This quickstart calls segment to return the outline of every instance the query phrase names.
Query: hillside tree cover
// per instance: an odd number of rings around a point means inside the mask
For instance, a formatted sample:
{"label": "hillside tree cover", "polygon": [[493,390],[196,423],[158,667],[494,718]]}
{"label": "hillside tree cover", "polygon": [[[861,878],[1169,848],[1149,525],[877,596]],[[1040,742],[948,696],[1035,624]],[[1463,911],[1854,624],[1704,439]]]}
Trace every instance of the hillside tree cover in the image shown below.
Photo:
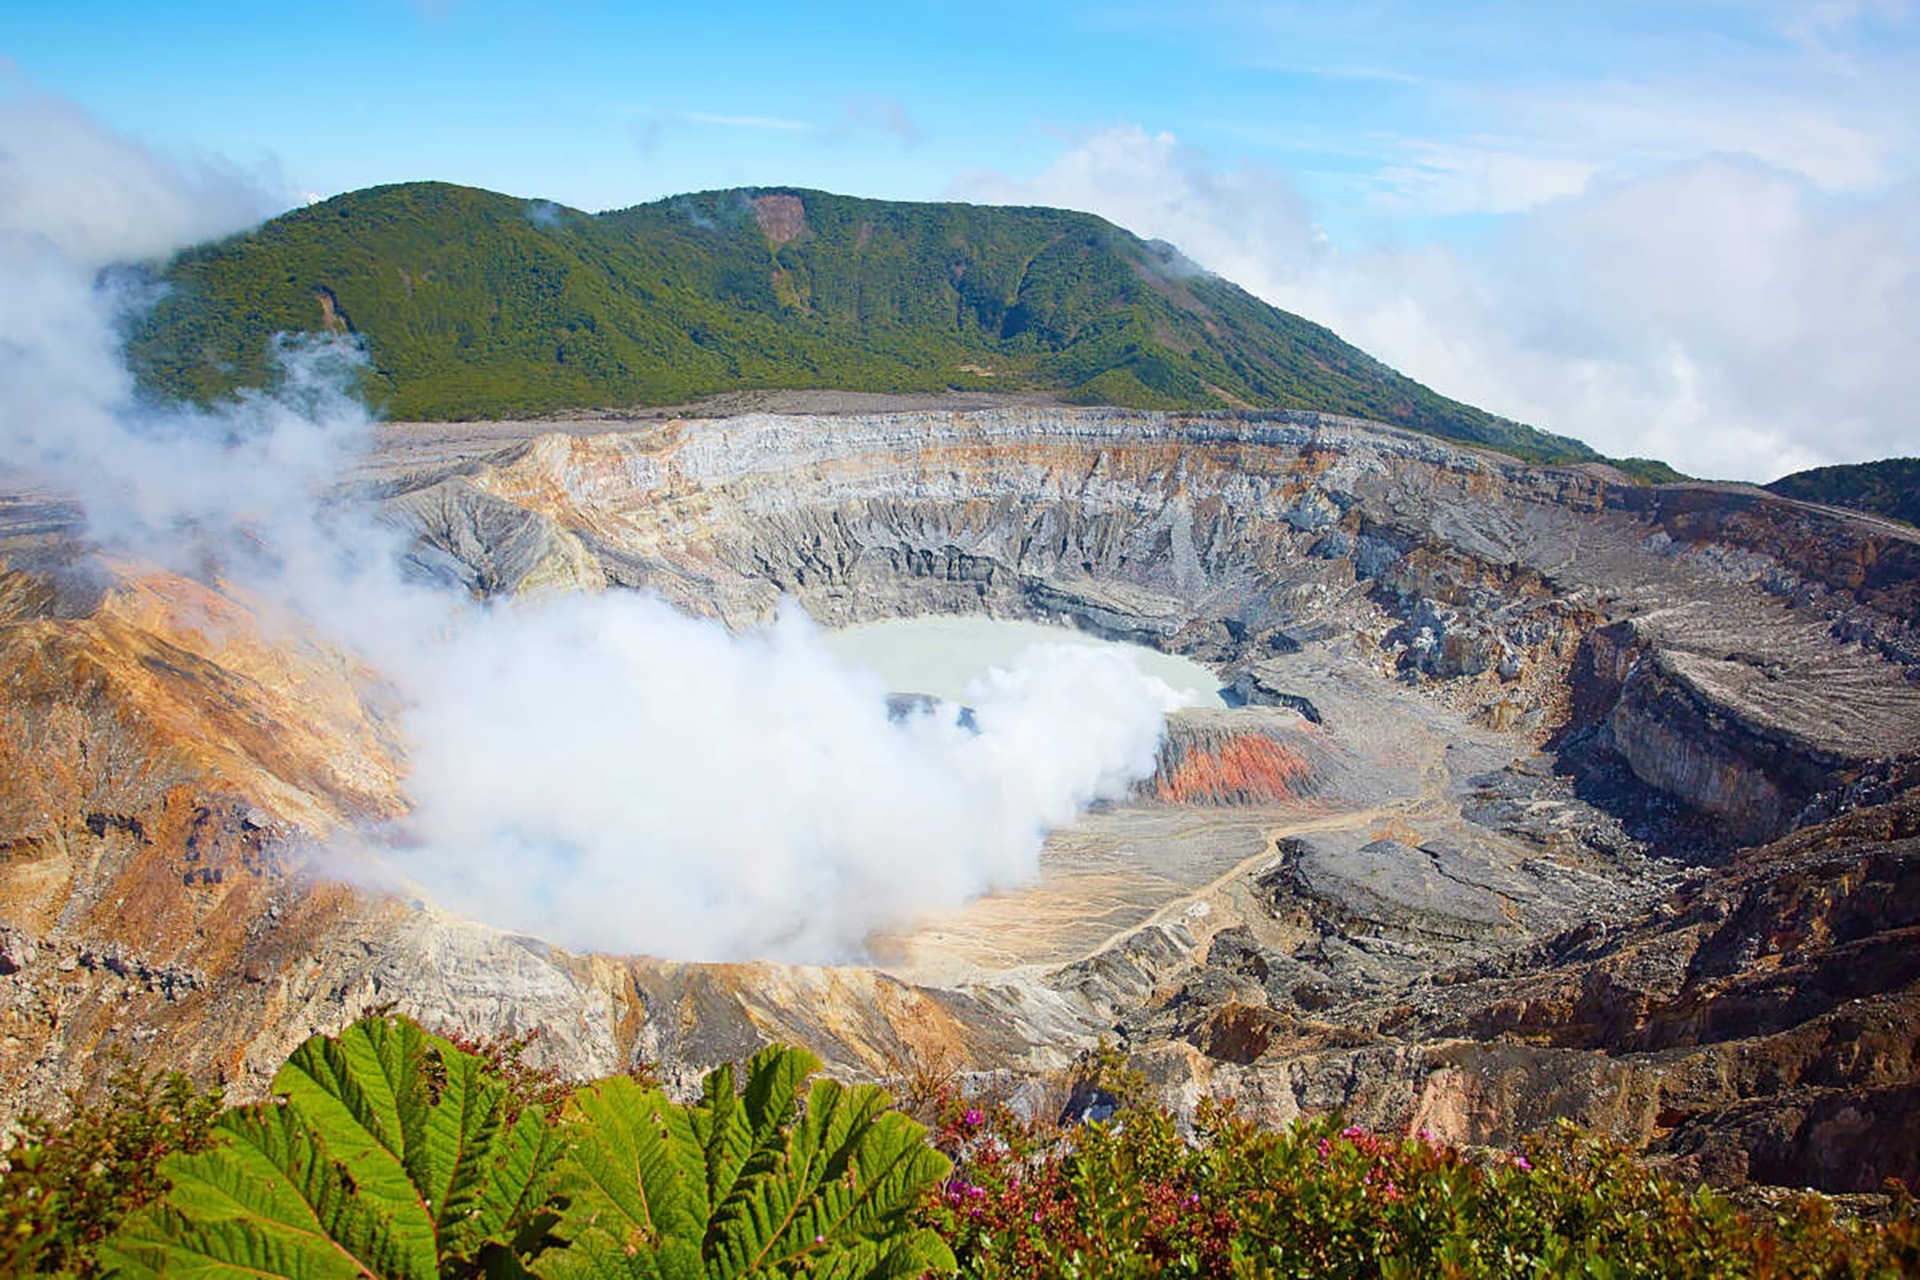
{"label": "hillside tree cover", "polygon": [[149,392],[203,401],[272,380],[275,333],[329,330],[358,336],[369,354],[364,392],[382,412],[401,419],[501,417],[679,403],[708,394],[751,388],[824,388],[873,391],[1044,390],[1073,403],[1164,409],[1307,409],[1370,418],[1544,462],[1596,461],[1595,450],[1450,400],[1388,368],[1319,325],[1273,307],[1191,264],[1168,244],[1144,241],[1093,215],[1052,209],[890,202],[793,189],[700,192],[599,215],[443,183],[412,183],[359,190],[276,218],[250,233],[188,250],[155,269],[163,291],[129,334],[128,355]]}
{"label": "hillside tree cover", "polygon": [[1764,487],[1783,496],[1866,512],[1920,526],[1920,458],[1905,457],[1860,464],[1835,465],[1798,472],[1773,481]]}

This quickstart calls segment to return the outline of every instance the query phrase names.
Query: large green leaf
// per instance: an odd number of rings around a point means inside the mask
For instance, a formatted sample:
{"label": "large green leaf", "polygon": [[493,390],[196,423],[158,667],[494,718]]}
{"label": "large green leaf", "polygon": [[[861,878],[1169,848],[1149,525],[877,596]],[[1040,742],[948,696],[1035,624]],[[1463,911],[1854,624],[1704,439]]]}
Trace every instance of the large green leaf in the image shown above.
{"label": "large green leaf", "polygon": [[597,1280],[601,1277],[687,1277],[703,1275],[699,1246],[707,1216],[707,1153],[686,1109],[626,1078],[612,1078],[580,1091],[570,1102],[567,1127],[571,1142],[558,1168],[557,1191],[566,1203],[555,1232],[568,1246],[542,1254],[534,1268],[546,1280]]}
{"label": "large green leaf", "polygon": [[175,1187],[158,1207],[130,1222],[118,1246],[129,1260],[163,1257],[166,1274],[301,1276],[436,1276],[456,1261],[466,1270],[491,1246],[501,1251],[544,1210],[561,1140],[537,1108],[516,1108],[507,1086],[487,1072],[481,1059],[398,1018],[365,1018],[335,1038],[315,1037],[297,1049],[273,1081],[285,1101],[228,1112],[219,1125],[233,1139],[199,1155],[177,1158],[162,1168]]}
{"label": "large green leaf", "polygon": [[559,1192],[565,1202],[556,1232],[566,1246],[538,1256],[532,1269],[545,1280],[826,1275],[854,1278],[916,1275],[955,1266],[950,1250],[931,1232],[910,1229],[906,1215],[924,1189],[946,1176],[949,1161],[924,1143],[922,1127],[888,1108],[891,1100],[879,1088],[816,1081],[800,1117],[800,1088],[820,1064],[802,1050],[776,1046],[751,1061],[743,1093],[736,1097],[731,1067],[710,1073],[701,1101],[687,1108],[624,1080],[606,1081],[575,1096],[566,1124],[572,1142],[560,1165]]}
{"label": "large green leaf", "polygon": [[950,1261],[942,1244],[930,1233],[908,1233],[903,1229],[905,1217],[924,1189],[947,1175],[948,1161],[924,1143],[922,1127],[889,1109],[890,1097],[874,1085],[848,1086],[822,1079],[811,1088],[805,1116],[786,1139],[778,1165],[717,1209],[708,1233],[709,1251],[720,1275],[750,1275],[805,1267],[816,1273],[825,1268],[856,1275],[893,1274],[883,1263],[893,1259],[913,1274]]}
{"label": "large green leaf", "polygon": [[295,1106],[268,1106],[229,1111],[217,1123],[219,1145],[198,1155],[170,1157],[161,1168],[173,1185],[164,1201],[133,1216],[99,1251],[102,1264],[129,1277],[298,1277],[307,1280],[376,1276],[393,1280],[427,1280],[440,1274],[430,1236],[419,1223],[395,1223],[338,1163],[328,1158],[314,1123]]}
{"label": "large green leaf", "polygon": [[[439,1256],[468,1258],[489,1241],[505,1243],[518,1223],[538,1208],[559,1145],[538,1112],[523,1113],[510,1125],[511,1098],[504,1084],[488,1075],[482,1060],[400,1018],[367,1018],[351,1026],[337,1038],[315,1037],[298,1048],[275,1078],[273,1087],[320,1122],[331,1154],[396,1215],[429,1221]],[[402,1184],[391,1177],[396,1166],[405,1176]]]}
{"label": "large green leaf", "polygon": [[732,1067],[725,1064],[709,1074],[704,1083],[702,1106],[693,1109],[690,1118],[706,1152],[709,1216],[702,1242],[702,1253],[711,1256],[724,1245],[720,1233],[739,1213],[741,1204],[779,1165],[787,1130],[799,1107],[799,1092],[808,1077],[820,1068],[819,1060],[802,1048],[770,1045],[750,1060],[743,1095],[734,1096]]}

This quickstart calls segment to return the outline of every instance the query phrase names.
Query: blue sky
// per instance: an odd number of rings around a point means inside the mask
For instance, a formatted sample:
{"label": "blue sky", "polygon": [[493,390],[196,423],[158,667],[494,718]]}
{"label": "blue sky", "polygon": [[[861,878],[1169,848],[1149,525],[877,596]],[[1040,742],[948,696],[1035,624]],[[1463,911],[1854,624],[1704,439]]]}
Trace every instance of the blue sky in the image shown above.
{"label": "blue sky", "polygon": [[696,188],[789,183],[882,197],[1021,200],[1082,206],[1175,244],[1270,300],[1320,320],[1441,390],[1625,453],[1655,453],[1707,474],[1755,476],[1819,462],[1920,451],[1909,353],[1920,336],[1920,24],[1905,0],[1683,0],[1673,3],[1197,3],[534,5],[477,0],[166,4],[13,1],[0,24],[0,54],[13,64],[0,94],[67,101],[108,129],[177,163],[233,166],[280,203],[387,181],[437,177],[599,210]]}
{"label": "blue sky", "polygon": [[[163,148],[200,147],[236,161],[278,169],[286,184],[323,195],[380,182],[432,176],[599,209],[714,185],[803,183],[862,194],[917,199],[946,195],[957,174],[979,169],[1034,172],[1078,138],[1123,121],[1169,131],[1227,163],[1262,163],[1283,171],[1343,233],[1403,237],[1470,233],[1473,217],[1564,192],[1589,173],[1719,149],[1762,150],[1854,187],[1912,161],[1913,25],[1896,9],[1815,4],[527,4],[495,0],[350,0],[333,4],[15,2],[0,49],[42,87]],[[1466,228],[1427,224],[1434,215],[1469,222]],[[1907,111],[1890,114],[1887,97],[1905,96]]]}

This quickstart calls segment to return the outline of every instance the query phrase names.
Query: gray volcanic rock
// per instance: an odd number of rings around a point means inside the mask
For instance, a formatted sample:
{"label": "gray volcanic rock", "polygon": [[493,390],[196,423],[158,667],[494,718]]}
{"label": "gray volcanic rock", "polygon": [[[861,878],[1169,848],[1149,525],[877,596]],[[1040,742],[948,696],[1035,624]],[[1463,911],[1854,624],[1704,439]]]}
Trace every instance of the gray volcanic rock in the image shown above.
{"label": "gray volcanic rock", "polygon": [[412,565],[427,579],[454,583],[470,577],[472,588],[482,595],[528,593],[546,588],[595,589],[607,584],[604,575],[577,538],[560,528],[552,518],[482,492],[457,475],[406,491],[387,501],[387,516],[416,536]]}
{"label": "gray volcanic rock", "polygon": [[[1229,1092],[1269,1120],[1339,1106],[1358,1122],[1499,1143],[1564,1114],[1715,1175],[1844,1184],[1909,1165],[1872,1147],[1877,1130],[1908,1140],[1917,1067],[1911,809],[1920,772],[1920,534],[1737,486],[1628,486],[1603,469],[1539,469],[1377,425],[1310,414],[1183,415],[1035,409],[614,423],[503,443],[506,427],[384,432],[389,446],[354,480],[412,540],[418,570],[479,594],[637,588],[738,629],[768,621],[785,596],[828,625],[942,611],[1067,622],[1212,662],[1248,706],[1176,715],[1155,777],[1048,841],[1039,882],[872,940],[873,966],[671,965],[641,957],[583,956],[302,873],[299,850],[405,808],[405,760],[373,681],[346,661],[252,636],[240,605],[156,573],[78,588],[48,503],[21,503],[0,540],[0,633],[19,774],[40,790],[2,810],[0,1067],[25,1082],[13,1104],[48,1102],[111,1043],[218,1074],[245,1097],[292,1042],[389,999],[439,1024],[490,1034],[540,1028],[547,1061],[587,1074],[652,1060],[679,1081],[774,1037],[808,1042],[837,1070],[873,1075],[920,1062],[997,1073],[1056,1069],[1102,1037],[1118,1038],[1174,1103]],[[190,592],[231,624],[217,647],[170,610]],[[130,767],[86,773],[104,746]]]}
{"label": "gray volcanic rock", "polygon": [[1518,920],[1512,899],[1537,897],[1536,889],[1484,858],[1438,841],[1416,848],[1391,838],[1377,839],[1353,849],[1310,838],[1294,842],[1289,891],[1346,920],[1349,931],[1359,926],[1376,936],[1391,936],[1395,931],[1431,935],[1458,941],[1505,931]]}

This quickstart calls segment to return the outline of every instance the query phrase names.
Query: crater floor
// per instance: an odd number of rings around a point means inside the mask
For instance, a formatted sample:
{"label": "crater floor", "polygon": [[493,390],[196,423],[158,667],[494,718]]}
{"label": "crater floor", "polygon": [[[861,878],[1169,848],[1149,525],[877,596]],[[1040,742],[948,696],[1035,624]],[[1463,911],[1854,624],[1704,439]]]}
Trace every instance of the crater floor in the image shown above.
{"label": "crater floor", "polygon": [[[1269,795],[1230,805],[1184,803],[1170,790],[1168,771],[1134,800],[1107,805],[1047,839],[1036,884],[980,898],[962,910],[921,920],[909,931],[875,937],[870,946],[880,968],[907,981],[935,987],[1029,977],[1092,958],[1150,924],[1176,924],[1197,936],[1271,917],[1247,886],[1282,863],[1282,842],[1310,838],[1316,847],[1346,851],[1389,837],[1414,846],[1439,839],[1469,845],[1516,878],[1527,859],[1555,854],[1461,817],[1472,779],[1533,757],[1531,746],[1475,726],[1464,716],[1397,686],[1357,661],[1301,656],[1271,661],[1267,674],[1312,701],[1324,719],[1317,727],[1292,713],[1260,707],[1173,716],[1175,742],[1205,733],[1256,736],[1290,744],[1312,763],[1283,798]],[[1407,909],[1436,909],[1437,903],[1409,901]]]}

